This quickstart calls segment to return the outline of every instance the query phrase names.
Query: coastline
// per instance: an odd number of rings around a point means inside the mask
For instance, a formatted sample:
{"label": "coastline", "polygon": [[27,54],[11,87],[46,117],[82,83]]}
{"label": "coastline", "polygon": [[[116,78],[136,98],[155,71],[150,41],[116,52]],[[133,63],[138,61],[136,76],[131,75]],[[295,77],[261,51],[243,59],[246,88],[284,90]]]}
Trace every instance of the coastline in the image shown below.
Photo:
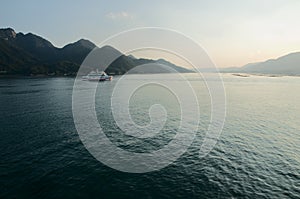
{"label": "coastline", "polygon": [[[27,79],[46,78],[74,78],[78,75],[48,75],[44,74],[30,75],[12,74],[8,75],[2,75],[4,74],[0,75],[0,79]],[[253,73],[239,73],[223,72],[219,72],[222,74],[228,74],[237,77],[247,78],[252,76],[271,77],[300,77],[300,75],[282,74],[271,74]],[[136,74],[141,75],[145,75],[166,74],[173,74],[171,73],[133,73]],[[113,75],[116,76],[121,76],[119,75]],[[189,74],[187,73],[182,73],[185,74]],[[131,74],[126,74],[129,75],[133,75]]]}

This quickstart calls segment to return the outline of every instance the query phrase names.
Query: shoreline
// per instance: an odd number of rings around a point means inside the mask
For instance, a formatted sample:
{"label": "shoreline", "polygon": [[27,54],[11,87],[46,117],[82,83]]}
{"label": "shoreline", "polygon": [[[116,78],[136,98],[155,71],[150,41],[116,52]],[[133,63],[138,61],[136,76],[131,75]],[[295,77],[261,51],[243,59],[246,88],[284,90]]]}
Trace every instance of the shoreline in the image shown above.
{"label": "shoreline", "polygon": [[[37,75],[0,75],[0,79],[28,79],[47,78],[76,78],[77,75],[46,75],[41,74]],[[270,74],[252,73],[240,73],[224,72],[220,72],[220,74],[228,74],[236,77],[240,77],[247,78],[252,76],[271,77],[300,77],[300,75],[296,75],[278,74]],[[138,73],[134,75],[147,75],[166,74],[173,74],[171,73],[150,73],[146,74],[144,73],[140,74]],[[113,75],[116,76],[123,76],[121,75]],[[189,74],[187,73],[182,73],[185,74]],[[129,74],[127,75],[132,75],[130,74]],[[192,72],[191,74],[193,74]]]}
{"label": "shoreline", "polygon": [[267,77],[300,77],[300,74],[295,75],[287,74],[271,74],[255,73],[241,73],[225,72],[221,72],[219,73],[225,74],[229,74],[233,76],[242,77],[258,76]]}

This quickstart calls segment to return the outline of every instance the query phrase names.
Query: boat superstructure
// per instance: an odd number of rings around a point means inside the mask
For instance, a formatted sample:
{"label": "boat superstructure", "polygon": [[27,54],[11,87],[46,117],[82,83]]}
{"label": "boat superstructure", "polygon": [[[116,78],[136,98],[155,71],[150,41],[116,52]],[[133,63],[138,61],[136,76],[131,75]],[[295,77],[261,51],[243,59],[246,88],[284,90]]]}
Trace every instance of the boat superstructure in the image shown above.
{"label": "boat superstructure", "polygon": [[95,71],[91,71],[88,75],[82,77],[83,80],[90,81],[110,81],[112,80],[112,76],[107,75],[104,71],[98,71],[98,69],[95,73]]}

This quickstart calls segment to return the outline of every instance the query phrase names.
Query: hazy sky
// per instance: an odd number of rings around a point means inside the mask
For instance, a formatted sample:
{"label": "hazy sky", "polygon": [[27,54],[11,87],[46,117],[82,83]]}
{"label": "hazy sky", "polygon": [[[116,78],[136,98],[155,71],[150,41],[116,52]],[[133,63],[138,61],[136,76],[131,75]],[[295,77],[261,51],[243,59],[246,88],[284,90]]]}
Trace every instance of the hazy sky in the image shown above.
{"label": "hazy sky", "polygon": [[139,27],[150,26],[169,28],[179,31],[192,38],[204,47],[217,66],[221,67],[240,66],[250,62],[260,61],[281,56],[291,52],[300,51],[300,0],[229,0],[219,1],[215,0],[205,1],[200,0],[194,1],[165,1],[161,0],[143,1],[113,1],[53,0],[49,1],[33,0],[19,1],[1,0],[0,27],[12,27],[18,32],[32,32],[48,39],[55,45],[61,47],[68,43],[73,42],[81,38],[86,38],[98,44],[108,37],[125,30]]}

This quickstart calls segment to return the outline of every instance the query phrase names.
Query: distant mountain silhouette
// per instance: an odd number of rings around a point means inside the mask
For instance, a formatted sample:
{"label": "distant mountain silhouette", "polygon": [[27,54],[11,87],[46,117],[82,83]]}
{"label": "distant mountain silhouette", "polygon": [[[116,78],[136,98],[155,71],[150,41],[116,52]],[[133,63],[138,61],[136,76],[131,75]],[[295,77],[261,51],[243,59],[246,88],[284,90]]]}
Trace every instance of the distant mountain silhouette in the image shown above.
{"label": "distant mountain silhouette", "polygon": [[242,71],[250,72],[255,73],[279,74],[292,75],[300,75],[300,52],[295,52],[297,53],[292,53],[278,58],[276,59],[271,59],[264,62],[254,63],[248,64],[242,67]]}
{"label": "distant mountain silhouette", "polygon": [[295,52],[297,53],[291,53],[287,55],[280,57],[276,59],[271,59],[263,62],[251,63],[248,64],[242,67],[236,67],[223,69],[222,72],[235,72],[252,73],[269,74],[290,75],[300,75],[300,52]]}
{"label": "distant mountain silhouette", "polygon": [[[0,29],[0,74],[23,75],[37,74],[50,75],[75,75],[77,72],[80,66],[86,57],[92,50],[96,48],[96,45],[89,41],[84,39],[78,41],[67,45],[62,48],[57,48],[44,38],[31,33],[25,34],[21,33],[17,33],[11,28],[6,28],[4,29]],[[180,72],[192,72],[192,71],[175,65],[165,60],[160,60],[138,59],[130,55],[127,56],[110,46],[104,46],[104,47],[96,49],[98,55],[104,59],[110,57],[118,57],[106,70],[107,73],[114,74],[124,74],[136,66],[143,64],[156,63],[164,64]],[[136,71],[136,73],[158,73],[171,72],[164,69],[153,68],[151,67],[146,70],[140,71]],[[94,65],[89,66],[91,70],[101,67],[94,64]]]}

